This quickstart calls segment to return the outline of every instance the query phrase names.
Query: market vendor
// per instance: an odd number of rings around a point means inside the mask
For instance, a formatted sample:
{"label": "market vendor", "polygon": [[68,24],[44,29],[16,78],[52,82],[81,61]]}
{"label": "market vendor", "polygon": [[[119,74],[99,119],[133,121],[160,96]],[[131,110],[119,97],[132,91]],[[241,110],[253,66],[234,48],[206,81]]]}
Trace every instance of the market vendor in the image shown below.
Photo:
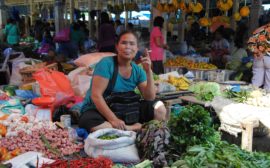
{"label": "market vendor", "polygon": [[227,69],[234,70],[238,70],[236,69],[239,68],[242,62],[243,57],[247,57],[248,56],[247,52],[243,46],[243,43],[241,39],[236,38],[234,44],[235,44],[232,50],[230,56],[231,54],[231,56],[227,58],[226,70]]}
{"label": "market vendor", "polygon": [[222,28],[218,28],[214,34],[214,39],[212,43],[211,44],[211,62],[219,68],[223,69],[226,63],[227,58],[229,53],[230,44],[229,43],[223,36],[222,32]]}
{"label": "market vendor", "polygon": [[137,65],[132,61],[138,50],[138,39],[135,33],[130,31],[125,31],[120,34],[116,43],[116,47],[117,53],[116,60],[118,68],[118,72],[112,92],[124,92],[133,91],[137,86],[144,100],[140,102],[140,112],[137,117],[139,118],[138,122],[128,125],[126,121],[117,116],[115,112],[110,109],[104,98],[109,95],[106,91],[107,88],[110,88],[113,82],[111,82],[114,72],[114,57],[108,57],[104,58],[96,65],[93,76],[92,82],[84,100],[81,112],[82,113],[79,122],[79,127],[84,128],[90,132],[105,128],[115,128],[123,130],[139,130],[142,123],[155,119],[160,120],[165,120],[166,116],[166,109],[163,103],[155,100],[155,90],[153,77],[153,73],[151,69],[151,61],[147,51],[147,55],[141,58],[143,69]]}

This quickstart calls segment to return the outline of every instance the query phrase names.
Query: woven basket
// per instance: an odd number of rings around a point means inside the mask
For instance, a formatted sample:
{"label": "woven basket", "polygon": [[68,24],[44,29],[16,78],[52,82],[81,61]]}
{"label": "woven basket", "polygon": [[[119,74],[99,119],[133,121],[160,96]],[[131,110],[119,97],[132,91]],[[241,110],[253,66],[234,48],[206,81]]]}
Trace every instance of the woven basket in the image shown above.
{"label": "woven basket", "polygon": [[38,63],[40,64],[36,64],[32,66],[26,67],[19,70],[21,71],[19,71],[22,76],[22,81],[23,83],[27,83],[34,82],[35,80],[32,75],[34,73],[41,68],[44,68],[45,67],[52,70],[56,70],[57,72],[58,68],[57,63],[53,63],[46,66],[46,63]]}

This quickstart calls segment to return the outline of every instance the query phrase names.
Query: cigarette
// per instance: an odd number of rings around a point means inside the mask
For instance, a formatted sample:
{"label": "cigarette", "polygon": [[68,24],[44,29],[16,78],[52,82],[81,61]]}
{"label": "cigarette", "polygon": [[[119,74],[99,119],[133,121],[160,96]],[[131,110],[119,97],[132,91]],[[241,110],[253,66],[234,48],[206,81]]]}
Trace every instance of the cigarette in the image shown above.
{"label": "cigarette", "polygon": [[153,51],[151,50],[146,51],[149,53]]}

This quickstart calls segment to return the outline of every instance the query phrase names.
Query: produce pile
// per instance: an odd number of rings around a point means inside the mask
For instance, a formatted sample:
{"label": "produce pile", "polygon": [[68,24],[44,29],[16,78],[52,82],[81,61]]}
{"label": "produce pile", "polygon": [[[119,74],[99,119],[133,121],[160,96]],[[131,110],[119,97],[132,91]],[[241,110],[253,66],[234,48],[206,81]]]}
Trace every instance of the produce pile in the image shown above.
{"label": "produce pile", "polygon": [[24,153],[30,151],[35,151],[43,153],[45,157],[52,159],[55,159],[60,158],[67,155],[71,155],[72,154],[80,151],[80,149],[84,146],[77,144],[76,144],[69,138],[69,134],[68,130],[57,129],[55,130],[50,130],[43,128],[44,129],[34,130],[31,134],[27,134],[24,132],[18,132],[18,135],[14,137],[5,137],[1,139],[0,140],[0,145],[6,147],[8,151],[12,151],[18,149],[19,149],[20,153]]}
{"label": "produce pile", "polygon": [[249,94],[249,96],[245,102],[247,104],[260,107],[270,107],[270,93],[266,93],[265,90],[260,89],[256,89],[252,91]]}
{"label": "produce pile", "polygon": [[218,83],[212,82],[199,82],[190,86],[189,90],[193,92],[198,100],[205,101],[212,101],[215,96],[217,96],[221,95],[220,86]]}
{"label": "produce pile", "polygon": [[166,124],[166,122],[162,122],[155,120],[153,120],[149,122],[145,124],[144,123],[142,130],[138,132],[136,140],[139,151],[139,155],[142,160],[147,159],[153,160],[153,164],[155,168],[163,167],[168,165],[167,161],[165,157],[167,153],[167,149],[169,142],[170,132],[169,134],[169,129]]}
{"label": "produce pile", "polygon": [[[153,160],[154,167],[160,167],[167,166],[179,168],[211,168],[209,167],[224,168],[230,167],[261,168],[270,167],[270,155],[266,153],[252,152],[248,152],[235,145],[229,144],[225,141],[221,141],[221,137],[220,133],[214,129],[214,125],[208,111],[201,106],[197,105],[188,105],[183,109],[179,115],[172,114],[171,118],[168,124],[170,132],[169,143],[165,142],[160,134],[155,139],[155,132],[153,128],[157,128],[152,121],[147,124],[151,128],[147,130],[143,130],[144,134],[139,134],[140,137],[137,140],[140,148],[146,157],[150,158],[149,154],[155,153],[159,147],[154,150],[152,143],[158,142],[163,150],[166,144],[166,149],[159,153],[166,154],[163,158],[167,161],[160,162],[156,160]],[[167,128],[166,124],[162,126]],[[146,136],[141,136],[141,135],[149,134]]]}
{"label": "produce pile", "polygon": [[232,88],[228,88],[227,90],[226,88],[224,93],[226,98],[228,98],[235,101],[236,102],[241,103],[245,103],[249,97],[250,96],[250,92],[247,90],[242,90],[244,89],[237,91],[236,91]]}
{"label": "produce pile", "polygon": [[183,155],[181,161],[185,163],[191,168],[213,167],[222,168],[234,167],[257,168],[263,168],[270,167],[270,155],[261,153],[255,152],[250,153],[241,149],[237,146],[233,144],[229,144],[224,141],[215,141],[215,142],[198,145],[193,146],[188,149],[186,154]]}
{"label": "produce pile", "polygon": [[201,70],[213,70],[218,68],[215,65],[203,62],[199,62],[197,63],[192,60],[182,57],[175,57],[177,58],[169,59],[167,60],[164,65],[167,66],[171,66],[184,67],[188,69]]}
{"label": "produce pile", "polygon": [[168,77],[168,81],[167,82],[175,86],[177,88],[175,89],[179,91],[182,90],[188,90],[189,87],[191,83],[187,78],[183,76],[181,77],[174,77],[169,75]]}
{"label": "produce pile", "polygon": [[82,158],[75,160],[57,160],[54,162],[50,164],[43,164],[41,168],[77,168],[112,168],[113,164],[113,163],[110,159],[102,157],[97,157],[99,158]]}
{"label": "produce pile", "polygon": [[56,128],[55,124],[53,122],[49,121],[39,121],[34,118],[36,117],[23,115],[17,114],[12,114],[10,115],[5,115],[0,118],[0,129],[2,126],[2,129],[0,130],[4,130],[6,131],[0,131],[0,139],[1,141],[1,137],[5,137],[18,136],[19,131],[20,132],[24,132],[30,135],[31,133],[32,135],[32,131],[37,130],[42,128],[50,130],[55,130]]}

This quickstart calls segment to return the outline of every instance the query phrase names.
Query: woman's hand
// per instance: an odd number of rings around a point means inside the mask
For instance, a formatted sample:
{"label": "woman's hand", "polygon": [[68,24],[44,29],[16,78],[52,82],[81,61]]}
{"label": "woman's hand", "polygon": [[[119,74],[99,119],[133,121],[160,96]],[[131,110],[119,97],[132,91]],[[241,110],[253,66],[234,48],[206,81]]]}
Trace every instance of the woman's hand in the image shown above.
{"label": "woman's hand", "polygon": [[122,130],[126,130],[126,127],[125,122],[117,118],[115,119],[114,119],[110,121],[109,121],[113,128],[119,129]]}
{"label": "woman's hand", "polygon": [[141,58],[141,64],[142,64],[145,71],[148,72],[151,70],[151,62],[149,54],[149,50],[147,49],[146,48],[144,54]]}
{"label": "woman's hand", "polygon": [[163,48],[167,50],[169,50],[169,46],[166,44],[164,44]]}

